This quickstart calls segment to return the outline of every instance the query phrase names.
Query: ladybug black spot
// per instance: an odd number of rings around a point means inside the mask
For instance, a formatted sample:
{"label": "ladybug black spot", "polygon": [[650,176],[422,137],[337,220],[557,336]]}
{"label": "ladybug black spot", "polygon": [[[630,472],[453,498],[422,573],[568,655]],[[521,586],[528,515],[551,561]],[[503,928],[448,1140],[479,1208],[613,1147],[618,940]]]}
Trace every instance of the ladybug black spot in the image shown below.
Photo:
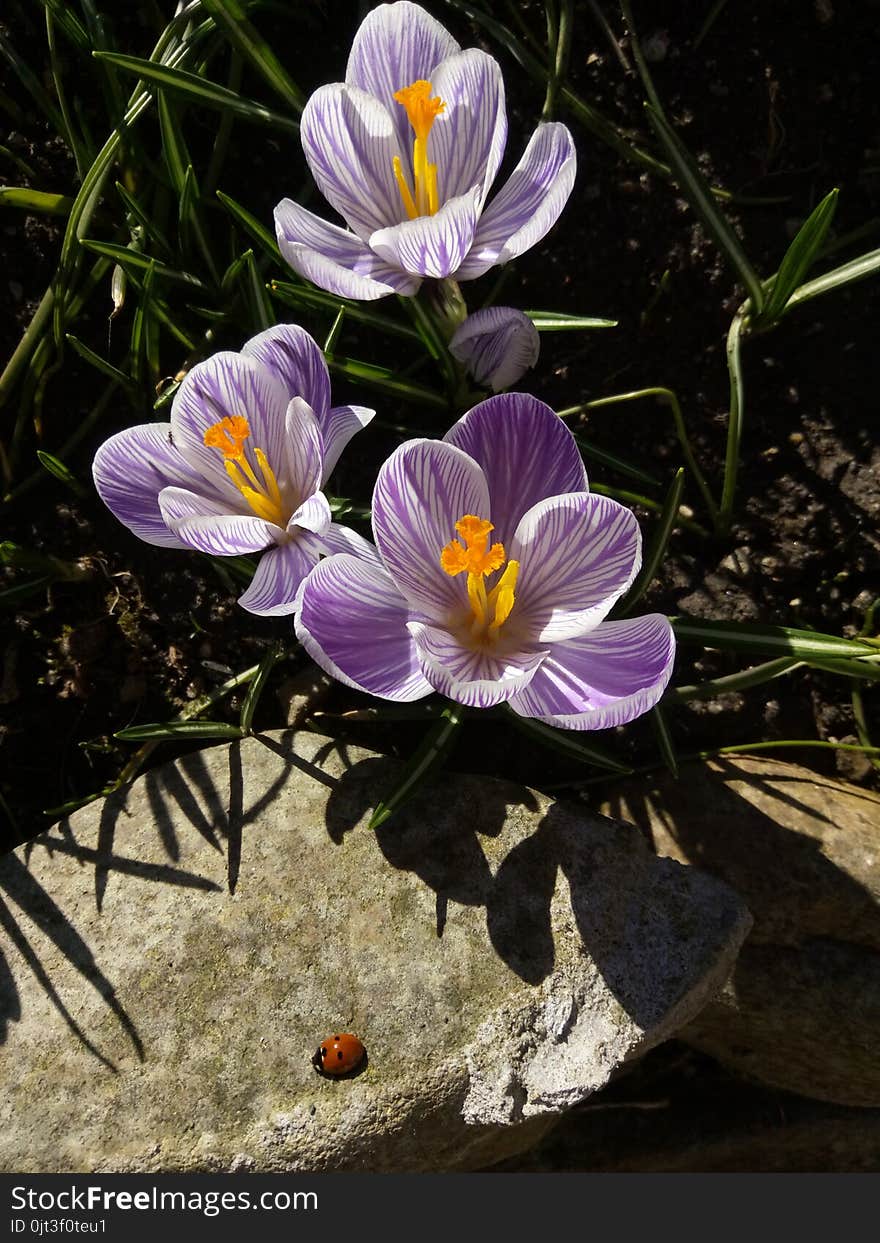
{"label": "ladybug black spot", "polygon": [[337,1057],[339,1061],[343,1060],[344,1055],[342,1051],[340,1050],[341,1051],[337,1051]]}

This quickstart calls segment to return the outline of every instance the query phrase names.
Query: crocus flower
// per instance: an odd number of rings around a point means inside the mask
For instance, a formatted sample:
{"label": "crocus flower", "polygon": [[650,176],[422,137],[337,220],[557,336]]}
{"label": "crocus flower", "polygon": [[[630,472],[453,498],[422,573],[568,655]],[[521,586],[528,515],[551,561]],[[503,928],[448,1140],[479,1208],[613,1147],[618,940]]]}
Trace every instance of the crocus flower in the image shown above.
{"label": "crocus flower", "polygon": [[294,623],[300,640],[321,668],[351,686],[388,700],[413,701],[436,691],[467,706],[489,707],[506,701],[518,714],[570,729],[597,729],[625,723],[657,703],[669,679],[675,652],[671,625],[662,614],[610,621],[602,620],[631,583],[640,565],[640,532],[633,513],[612,499],[590,493],[577,447],[565,424],[547,405],[523,393],[493,396],[473,408],[439,441],[419,439],[403,443],[380,469],[373,498],[374,550],[366,555],[338,554],[320,562],[304,582]]}
{"label": "crocus flower", "polygon": [[347,64],[346,81],[322,86],[310,97],[300,121],[303,150],[319,189],[350,229],[326,222],[288,198],[274,210],[278,240],[283,257],[297,273],[334,294],[367,301],[393,293],[414,295],[424,277],[470,279],[515,257],[537,243],[555,223],[571,191],[577,166],[572,136],[562,123],[539,124],[511,177],[487,206],[487,197],[504,154],[507,132],[503,79],[497,61],[478,49],[462,50],[446,29],[419,6],[404,0],[372,9],[357,31]]}
{"label": "crocus flower", "polygon": [[449,343],[449,349],[455,358],[464,364],[469,373],[478,383],[496,392],[509,388],[521,378],[527,369],[534,367],[538,360],[540,349],[539,334],[533,322],[522,312],[512,307],[489,307],[470,314],[457,328]]}
{"label": "crocus flower", "polygon": [[331,407],[328,369],[319,347],[301,327],[280,324],[247,341],[241,352],[223,351],[194,366],[182,381],[172,404],[170,422],[133,426],[114,435],[99,448],[92,467],[97,491],[116,517],[142,540],[165,548],[188,548],[219,556],[246,554],[266,549],[252,581],[238,602],[251,613],[273,615],[291,613],[299,585],[321,556],[369,545],[356,533],[331,522],[330,506],[321,489],[348,441],[372,419],[375,411],[355,406]]}

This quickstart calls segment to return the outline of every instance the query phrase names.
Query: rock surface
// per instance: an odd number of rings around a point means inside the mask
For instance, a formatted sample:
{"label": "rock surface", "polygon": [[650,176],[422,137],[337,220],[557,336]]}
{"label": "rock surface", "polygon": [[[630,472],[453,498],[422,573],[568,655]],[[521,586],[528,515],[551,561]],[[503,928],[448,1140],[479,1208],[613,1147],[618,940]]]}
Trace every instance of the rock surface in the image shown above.
{"label": "rock surface", "polygon": [[626,786],[602,807],[604,812],[632,820],[650,835],[659,854],[698,866],[729,882],[742,894],[755,917],[754,928],[723,990],[681,1035],[735,1070],[774,1086],[841,1105],[880,1106],[880,834],[880,796],[781,761],[752,757],[728,757],[689,768],[680,784],[663,777],[650,786]]}
{"label": "rock surface", "polygon": [[[87,808],[0,862],[0,913],[9,944],[0,979],[0,1169],[21,1171],[434,1170],[484,1167],[532,1144],[554,1115],[600,1088],[618,1067],[670,1036],[693,1018],[727,977],[750,920],[742,902],[725,884],[650,853],[637,830],[552,802],[524,788],[484,778],[446,776],[376,834],[367,831],[367,814],[394,781],[396,762],[310,734],[286,731],[196,753],[151,772],[117,796]],[[321,1078],[309,1061],[320,1040],[339,1029],[358,1032],[368,1048],[368,1064],[351,1079]]]}

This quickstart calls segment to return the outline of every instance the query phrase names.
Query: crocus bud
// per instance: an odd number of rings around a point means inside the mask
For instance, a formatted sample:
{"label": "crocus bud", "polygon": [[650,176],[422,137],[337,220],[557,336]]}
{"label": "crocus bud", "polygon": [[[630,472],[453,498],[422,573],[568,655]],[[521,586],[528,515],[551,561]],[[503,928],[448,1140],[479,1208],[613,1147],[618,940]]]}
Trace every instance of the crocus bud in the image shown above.
{"label": "crocus bud", "polygon": [[536,364],[540,349],[539,334],[531,320],[520,311],[510,307],[489,307],[469,315],[456,331],[450,341],[449,348],[454,357],[463,364],[476,382],[497,392],[507,389],[518,381],[527,370]]}

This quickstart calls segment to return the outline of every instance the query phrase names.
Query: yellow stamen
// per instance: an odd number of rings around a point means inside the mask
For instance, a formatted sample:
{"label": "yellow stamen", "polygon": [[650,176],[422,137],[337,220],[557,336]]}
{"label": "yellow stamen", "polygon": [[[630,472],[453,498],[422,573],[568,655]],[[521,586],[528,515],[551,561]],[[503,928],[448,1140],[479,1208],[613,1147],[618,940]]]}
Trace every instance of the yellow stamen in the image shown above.
{"label": "yellow stamen", "polygon": [[218,448],[223,455],[225,468],[232,482],[240,492],[253,512],[259,517],[280,526],[286,526],[286,515],[283,500],[276,477],[269,464],[263,450],[255,447],[253,451],[262,476],[261,482],[245,454],[244,442],[251,434],[248,420],[242,415],[224,417],[205,431],[203,439],[206,446]]}
{"label": "yellow stamen", "polygon": [[394,172],[409,219],[422,215],[434,215],[438,209],[437,167],[428,161],[428,138],[435,119],[447,106],[439,96],[431,97],[431,82],[418,80],[394,94],[393,98],[404,107],[415,135],[413,150],[413,193],[406,183],[400,158],[394,156]]}
{"label": "yellow stamen", "polygon": [[494,637],[513,610],[519,562],[510,561],[496,586],[487,594],[484,579],[502,567],[506,556],[503,544],[498,543],[488,546],[489,533],[494,529],[493,524],[474,515],[465,515],[455,524],[455,528],[464,541],[452,540],[441,550],[440,561],[442,569],[451,576],[467,571],[467,591],[472,613],[471,630],[473,636],[483,638]]}

